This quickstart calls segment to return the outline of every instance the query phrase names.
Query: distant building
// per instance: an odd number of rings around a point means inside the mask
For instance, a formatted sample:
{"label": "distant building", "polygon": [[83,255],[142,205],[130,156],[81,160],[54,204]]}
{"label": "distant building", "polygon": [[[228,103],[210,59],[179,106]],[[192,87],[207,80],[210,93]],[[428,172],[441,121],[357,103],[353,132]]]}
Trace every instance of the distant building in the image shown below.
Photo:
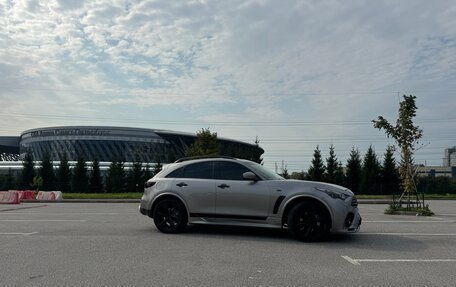
{"label": "distant building", "polygon": [[[31,152],[35,161],[40,161],[45,154],[49,154],[52,161],[61,161],[63,154],[67,155],[69,161],[77,161],[79,156],[83,156],[86,161],[111,162],[115,160],[125,162],[132,162],[139,161],[145,163],[168,163],[185,156],[186,149],[197,140],[195,134],[172,131],[153,129],[122,127],[92,126],[62,126],[56,127],[39,128],[25,131],[19,136],[0,137],[0,161],[20,161],[27,151]],[[253,155],[264,153],[264,150],[256,145],[226,138],[217,138],[223,155],[249,159]]]}
{"label": "distant building", "polygon": [[417,174],[420,176],[426,176],[437,177],[444,176],[451,177],[456,180],[456,166],[449,167],[449,166],[444,167],[436,166],[417,166]]}
{"label": "distant building", "polygon": [[445,156],[443,159],[443,166],[448,167],[452,167],[456,166],[456,146],[455,146],[452,148],[445,149]]}

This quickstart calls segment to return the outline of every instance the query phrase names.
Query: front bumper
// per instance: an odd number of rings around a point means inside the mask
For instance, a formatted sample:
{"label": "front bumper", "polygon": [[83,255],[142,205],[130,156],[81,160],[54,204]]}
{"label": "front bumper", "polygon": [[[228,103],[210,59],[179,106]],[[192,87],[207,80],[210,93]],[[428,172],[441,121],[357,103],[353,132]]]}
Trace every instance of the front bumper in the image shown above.
{"label": "front bumper", "polygon": [[143,215],[148,215],[148,210],[144,208],[140,207],[139,208],[139,212]]}
{"label": "front bumper", "polygon": [[347,199],[347,201],[342,204],[338,204],[333,206],[333,220],[332,225],[331,232],[338,233],[349,233],[358,232],[362,223],[362,219],[356,204],[353,204],[351,199]]}

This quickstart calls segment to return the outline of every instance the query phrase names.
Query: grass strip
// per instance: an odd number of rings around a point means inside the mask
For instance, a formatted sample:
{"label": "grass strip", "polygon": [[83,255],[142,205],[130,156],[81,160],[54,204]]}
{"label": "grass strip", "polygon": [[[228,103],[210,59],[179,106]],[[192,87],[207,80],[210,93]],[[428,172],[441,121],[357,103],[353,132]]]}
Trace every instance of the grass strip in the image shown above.
{"label": "grass strip", "polygon": [[63,196],[64,199],[139,199],[142,197],[143,193],[64,193]]}

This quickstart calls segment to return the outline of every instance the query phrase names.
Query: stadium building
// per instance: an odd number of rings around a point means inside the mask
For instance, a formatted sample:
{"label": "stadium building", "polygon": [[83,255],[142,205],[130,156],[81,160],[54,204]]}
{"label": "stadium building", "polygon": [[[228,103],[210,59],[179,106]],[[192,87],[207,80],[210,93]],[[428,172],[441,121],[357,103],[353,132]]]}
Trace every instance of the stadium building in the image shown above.
{"label": "stadium building", "polygon": [[[51,156],[51,161],[59,162],[65,153],[70,161],[77,161],[78,157],[82,155],[86,161],[90,162],[96,159],[101,162],[111,162],[115,160],[125,162],[132,162],[139,161],[145,163],[167,163],[172,162],[179,158],[184,157],[185,151],[196,139],[196,134],[162,130],[140,128],[93,126],[63,126],[32,129],[22,132],[20,136],[14,136],[0,137],[0,161],[20,161],[27,151],[31,152],[35,161],[40,161],[47,152]],[[250,158],[254,155],[262,155],[265,151],[256,145],[225,138],[218,138],[221,149],[221,154],[229,156],[244,158]]]}

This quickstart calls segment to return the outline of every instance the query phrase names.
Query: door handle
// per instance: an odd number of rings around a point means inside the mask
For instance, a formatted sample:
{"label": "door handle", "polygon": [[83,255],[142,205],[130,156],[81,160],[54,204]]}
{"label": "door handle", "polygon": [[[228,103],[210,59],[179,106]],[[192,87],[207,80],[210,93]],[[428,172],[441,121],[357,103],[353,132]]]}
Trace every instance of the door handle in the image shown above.
{"label": "door handle", "polygon": [[226,184],[222,184],[217,186],[222,189],[229,188],[230,186]]}
{"label": "door handle", "polygon": [[185,182],[181,182],[175,185],[177,185],[177,186],[181,187],[188,186]]}

